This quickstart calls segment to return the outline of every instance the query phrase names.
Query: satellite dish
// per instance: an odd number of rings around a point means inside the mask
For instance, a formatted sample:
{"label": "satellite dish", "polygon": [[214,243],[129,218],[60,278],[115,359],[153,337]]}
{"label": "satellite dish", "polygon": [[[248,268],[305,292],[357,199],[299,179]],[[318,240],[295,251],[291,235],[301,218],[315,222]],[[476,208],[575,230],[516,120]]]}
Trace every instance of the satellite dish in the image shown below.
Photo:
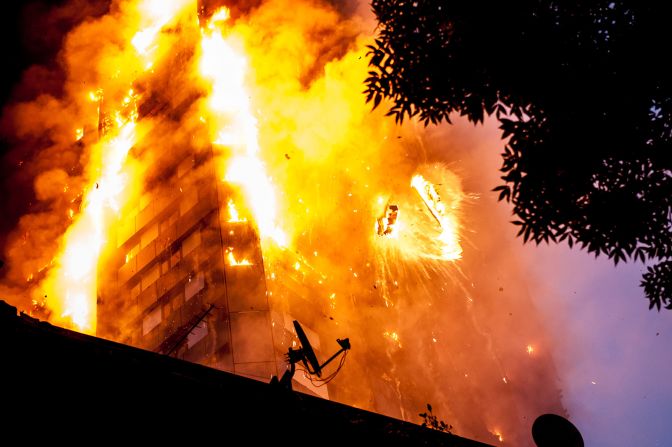
{"label": "satellite dish", "polygon": [[[338,351],[322,364],[320,364],[304,330],[302,328],[298,321],[294,320],[293,322],[296,334],[299,340],[301,345],[299,349],[294,349],[290,347],[287,354],[287,358],[290,368],[285,372],[280,380],[275,376],[271,379],[271,384],[279,385],[290,390],[292,389],[291,383],[296,367],[296,363],[302,362],[309,374],[313,374],[320,378],[324,367],[343,353],[349,350],[351,346],[348,338],[342,339],[337,339],[337,342],[342,348]],[[340,368],[340,366],[329,378],[324,380],[326,383],[334,377]],[[342,363],[345,357],[341,361],[341,365]]]}
{"label": "satellite dish", "polygon": [[[321,377],[321,368],[314,351],[304,331],[298,321],[294,320],[293,322],[296,334],[300,342],[303,353],[302,361],[307,370],[311,373]],[[310,368],[310,367],[312,367],[312,372]]]}
{"label": "satellite dish", "polygon": [[532,427],[532,436],[534,441],[538,447],[584,447],[584,441],[578,429],[568,420],[558,415],[552,414],[545,414],[538,417],[535,421]]}

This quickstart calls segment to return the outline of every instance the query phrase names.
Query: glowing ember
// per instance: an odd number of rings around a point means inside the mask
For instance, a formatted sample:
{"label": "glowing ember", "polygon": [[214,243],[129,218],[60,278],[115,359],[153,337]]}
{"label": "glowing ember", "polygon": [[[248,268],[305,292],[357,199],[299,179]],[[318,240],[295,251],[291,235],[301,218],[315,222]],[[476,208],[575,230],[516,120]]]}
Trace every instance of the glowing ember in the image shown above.
{"label": "glowing ember", "polygon": [[98,90],[96,91],[91,91],[88,93],[88,97],[91,102],[97,102],[101,100],[102,98],[102,90]]}
{"label": "glowing ember", "polygon": [[402,345],[400,341],[400,338],[397,332],[389,332],[387,331],[383,333],[385,337],[392,341],[396,344],[398,348],[402,348]]}
{"label": "glowing ember", "polygon": [[504,440],[502,433],[497,429],[495,429],[490,432],[498,439],[499,442],[503,442]]}

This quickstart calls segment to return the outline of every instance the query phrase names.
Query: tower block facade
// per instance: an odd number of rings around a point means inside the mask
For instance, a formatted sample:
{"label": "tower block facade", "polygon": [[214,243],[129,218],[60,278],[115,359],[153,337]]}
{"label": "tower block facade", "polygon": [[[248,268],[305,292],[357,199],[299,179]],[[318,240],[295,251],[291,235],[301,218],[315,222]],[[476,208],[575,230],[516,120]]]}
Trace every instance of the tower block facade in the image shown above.
{"label": "tower block facade", "polygon": [[[247,220],[236,219],[224,212],[235,197],[234,190],[217,178],[211,149],[199,152],[186,147],[183,154],[171,154],[166,157],[176,161],[146,170],[146,191],[123,211],[116,226],[112,250],[99,268],[98,335],[149,350],[264,380],[277,372],[263,262],[257,232]],[[137,159],[148,158],[146,153],[135,153]]]}

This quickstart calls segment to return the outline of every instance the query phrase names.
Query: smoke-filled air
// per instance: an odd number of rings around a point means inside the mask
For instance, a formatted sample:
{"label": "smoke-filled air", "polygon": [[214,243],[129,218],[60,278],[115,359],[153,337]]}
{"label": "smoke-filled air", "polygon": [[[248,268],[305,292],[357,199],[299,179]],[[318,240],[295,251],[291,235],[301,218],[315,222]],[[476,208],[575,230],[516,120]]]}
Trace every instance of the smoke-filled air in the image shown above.
{"label": "smoke-filled air", "polygon": [[[498,445],[530,445],[530,425],[544,412],[563,412],[549,341],[539,321],[512,253],[496,242],[503,230],[492,226],[490,212],[476,185],[481,174],[468,162],[469,146],[482,144],[476,131],[455,132],[446,127],[427,129],[412,120],[398,126],[386,113],[385,103],[373,111],[363,92],[368,70],[367,46],[375,36],[375,23],[356,5],[339,1],[277,0],[254,2],[175,0],[113,0],[72,21],[55,62],[63,77],[47,81],[36,66],[25,73],[14,98],[3,110],[2,133],[13,144],[8,158],[33,186],[23,214],[5,240],[0,296],[30,315],[85,333],[97,334],[97,304],[115,276],[104,269],[111,252],[121,244],[128,215],[141,216],[149,191],[189,195],[188,185],[181,183],[183,164],[171,170],[177,147],[193,147],[194,169],[211,170],[231,198],[220,203],[219,215],[230,222],[252,221],[260,240],[270,308],[279,313],[287,306],[274,284],[290,271],[310,297],[309,319],[301,322],[317,333],[329,353],[338,337],[348,336],[354,347],[329,392],[330,399],[418,423],[429,402],[437,416],[451,425],[455,434]],[[248,266],[260,262],[254,255],[226,248],[227,266]],[[49,12],[62,15],[82,5],[72,2]],[[492,151],[500,150],[497,131],[488,129]],[[118,340],[124,340],[124,322],[118,322]],[[130,250],[125,263],[140,253]]]}

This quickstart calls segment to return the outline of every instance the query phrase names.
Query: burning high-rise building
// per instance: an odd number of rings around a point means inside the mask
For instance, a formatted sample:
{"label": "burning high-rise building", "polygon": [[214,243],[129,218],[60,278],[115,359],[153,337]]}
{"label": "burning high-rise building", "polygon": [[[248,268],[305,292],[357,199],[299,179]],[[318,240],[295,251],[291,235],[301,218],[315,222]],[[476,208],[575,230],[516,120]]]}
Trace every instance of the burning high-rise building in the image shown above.
{"label": "burning high-rise building", "polygon": [[[228,10],[220,9],[211,17],[200,17],[205,24],[200,49],[196,56],[180,47],[164,64],[182,63],[182,69],[196,59],[201,75],[205,77],[205,93],[194,85],[182,85],[185,99],[176,106],[165,95],[153,91],[154,76],[150,75],[145,82],[146,95],[141,99],[129,98],[135,108],[133,120],[164,121],[170,115],[181,121],[193,109],[203,107],[202,114],[186,138],[168,148],[153,143],[158,139],[155,130],[136,140],[128,156],[137,160],[153,160],[142,165],[142,186],[131,193],[123,208],[110,225],[108,248],[98,265],[99,284],[106,284],[97,293],[97,335],[261,380],[269,380],[284,364],[283,355],[292,341],[292,320],[301,314],[301,303],[311,300],[310,292],[303,292],[294,286],[304,283],[300,258],[284,249],[283,261],[273,265],[280,270],[287,261],[293,266],[276,277],[275,270],[267,276],[272,287],[268,288],[260,237],[272,238],[274,245],[283,244],[284,234],[273,224],[274,192],[257,156],[256,123],[246,99],[238,97],[244,90],[245,64],[220,34],[220,22],[228,20]],[[102,97],[98,97],[99,133],[103,141],[111,127]],[[268,298],[274,294],[285,304],[271,311]],[[314,388],[316,394],[329,397],[326,388]],[[295,379],[312,388],[302,374]],[[319,337],[308,329],[318,346]]]}
{"label": "burning high-rise building", "polygon": [[[154,182],[134,200],[129,202],[112,227],[110,243],[111,249],[99,266],[99,282],[107,286],[98,290],[97,315],[97,335],[135,346],[263,380],[278,374],[278,364],[291,341],[291,322],[297,317],[315,311],[305,276],[300,258],[285,250],[283,263],[275,263],[267,281],[258,231],[251,218],[241,214],[237,205],[242,199],[235,186],[217,179],[213,148],[207,146],[201,151],[189,144],[174,149],[168,157],[161,154],[161,148],[139,143],[131,152],[132,157],[164,158],[163,163],[145,168],[149,176],[161,180]],[[285,305],[271,312],[268,296],[274,296]],[[157,106],[146,103],[138,108],[151,114]],[[320,337],[308,329],[318,347]],[[316,390],[317,394],[328,396],[325,388]],[[301,374],[296,379],[308,385]],[[204,127],[193,132],[205,132]],[[139,119],[150,118],[140,114]]]}
{"label": "burning high-rise building", "polygon": [[39,206],[28,211],[9,240],[3,290],[17,306],[47,315],[54,323],[262,380],[283,372],[283,356],[293,344],[292,320],[301,321],[321,358],[337,350],[336,337],[350,337],[353,348],[333,387],[314,386],[300,370],[294,378],[314,394],[413,421],[428,402],[462,434],[488,442],[517,442],[528,437],[526,424],[543,411],[562,411],[544,335],[528,305],[523,276],[488,238],[501,231],[488,226],[488,215],[478,216],[479,202],[463,191],[469,175],[459,176],[437,147],[473,143],[449,138],[429,143],[425,131],[412,121],[399,127],[379,110],[372,112],[361,94],[367,71],[367,47],[374,24],[338,9],[339,2],[269,0],[249,3],[231,18],[226,10],[188,0],[114,0],[106,11],[80,22],[67,36],[59,60],[66,74],[61,97],[40,96],[8,108],[17,141],[40,153],[23,168],[33,176]]}
{"label": "burning high-rise building", "polygon": [[98,335],[222,369],[266,379],[277,372],[274,358],[270,317],[263,264],[257,235],[249,222],[220,212],[233,204],[231,191],[215,177],[211,159],[195,157],[192,150],[186,150],[182,161],[176,166],[162,166],[168,171],[172,169],[174,178],[143,194],[132,211],[124,214],[116,229],[116,248],[101,267],[101,275],[110,275],[102,281],[109,286],[99,291],[98,314]]}

